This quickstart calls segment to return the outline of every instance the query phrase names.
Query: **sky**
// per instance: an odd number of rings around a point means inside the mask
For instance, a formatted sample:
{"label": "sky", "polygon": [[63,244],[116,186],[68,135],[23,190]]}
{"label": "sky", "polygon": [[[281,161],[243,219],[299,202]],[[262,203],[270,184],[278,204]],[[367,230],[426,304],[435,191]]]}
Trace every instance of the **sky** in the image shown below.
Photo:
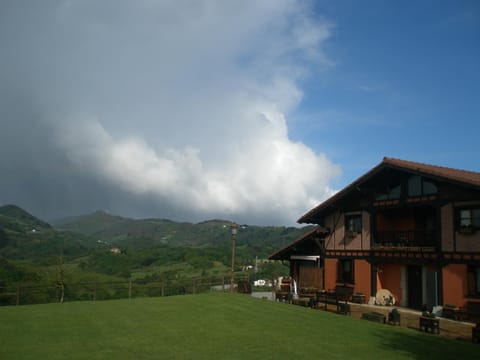
{"label": "sky", "polygon": [[381,162],[384,156],[480,172],[478,138],[480,131],[480,2],[473,0],[366,1],[344,0],[135,0],[0,0],[0,204],[15,204],[46,220],[103,210],[121,216],[195,222],[216,218],[257,225],[293,225],[300,216]]}

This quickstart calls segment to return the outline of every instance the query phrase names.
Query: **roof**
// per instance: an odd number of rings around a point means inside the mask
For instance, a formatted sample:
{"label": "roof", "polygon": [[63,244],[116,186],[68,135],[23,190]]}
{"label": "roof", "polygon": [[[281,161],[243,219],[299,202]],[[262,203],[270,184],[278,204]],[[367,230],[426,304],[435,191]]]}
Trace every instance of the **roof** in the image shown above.
{"label": "roof", "polygon": [[277,260],[284,259],[286,254],[285,253],[306,241],[310,239],[312,235],[328,232],[323,227],[317,226],[300,237],[287,245],[278,250],[274,253],[269,256],[268,258],[272,260]]}
{"label": "roof", "polygon": [[298,223],[309,223],[312,217],[330,206],[354,189],[371,178],[384,168],[392,168],[412,172],[421,175],[439,178],[446,181],[453,182],[476,188],[480,188],[480,173],[476,172],[457,169],[432,165],[416,162],[392,158],[384,157],[382,162],[328,199],[311,210],[298,219]]}
{"label": "roof", "polygon": [[409,161],[384,157],[382,164],[388,164],[402,168],[412,170],[416,172],[421,173],[425,175],[431,175],[443,178],[447,180],[452,180],[480,187],[480,173],[478,172],[469,171],[458,169],[451,168],[420,163]]}

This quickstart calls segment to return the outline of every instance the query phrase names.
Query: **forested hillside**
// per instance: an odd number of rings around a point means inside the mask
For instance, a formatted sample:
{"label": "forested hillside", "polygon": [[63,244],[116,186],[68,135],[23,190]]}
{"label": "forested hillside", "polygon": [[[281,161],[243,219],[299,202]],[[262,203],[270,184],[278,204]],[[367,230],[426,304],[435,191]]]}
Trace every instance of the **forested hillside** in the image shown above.
{"label": "forested hillside", "polygon": [[[229,272],[231,263],[231,222],[223,220],[211,220],[195,224],[161,219],[129,219],[98,211],[91,214],[59,220],[52,225],[38,219],[16,205],[0,206],[0,287],[18,283],[29,284],[88,281],[98,279],[146,281],[159,280],[177,281],[193,277],[225,274]],[[289,270],[282,264],[262,261],[272,252],[298,238],[310,228],[248,226],[248,224],[239,225],[236,240],[236,272],[241,273],[249,265],[255,265],[255,259],[259,259],[256,273],[249,269],[251,277],[270,277],[274,274],[284,274]]]}

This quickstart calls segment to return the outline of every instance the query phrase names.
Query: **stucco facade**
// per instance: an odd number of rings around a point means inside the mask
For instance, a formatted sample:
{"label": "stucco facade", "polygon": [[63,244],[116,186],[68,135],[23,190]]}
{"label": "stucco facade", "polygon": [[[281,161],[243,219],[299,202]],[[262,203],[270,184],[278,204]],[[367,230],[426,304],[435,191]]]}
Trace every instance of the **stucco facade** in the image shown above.
{"label": "stucco facade", "polygon": [[[463,306],[469,301],[480,301],[480,173],[476,173],[393,159],[385,158],[383,162],[353,183],[300,218],[298,222],[318,224],[318,230],[273,254],[270,258],[287,260],[294,254],[300,255],[317,254],[318,260],[315,265],[318,273],[322,273],[321,284],[317,282],[316,287],[327,290],[340,286],[351,286],[353,291],[363,293],[367,299],[382,289],[390,290],[398,304],[414,308],[447,304]],[[300,272],[296,271],[295,276],[299,276]]]}

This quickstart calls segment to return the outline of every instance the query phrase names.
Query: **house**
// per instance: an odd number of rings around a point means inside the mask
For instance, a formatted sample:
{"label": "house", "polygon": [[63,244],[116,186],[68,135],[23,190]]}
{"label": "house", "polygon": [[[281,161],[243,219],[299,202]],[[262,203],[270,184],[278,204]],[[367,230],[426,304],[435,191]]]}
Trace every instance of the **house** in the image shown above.
{"label": "house", "polygon": [[111,249],[110,247],[110,252],[114,254],[121,254],[121,252],[122,252],[120,248],[116,247],[112,247]]}
{"label": "house", "polygon": [[413,308],[449,304],[464,306],[469,302],[480,302],[480,173],[430,165],[385,157],[382,162],[349,185],[301,217],[297,222],[319,225],[315,229],[271,255],[269,259],[289,261],[291,275],[301,287],[314,287],[318,289],[334,289],[338,286],[350,286],[354,292],[362,292],[367,299],[383,289],[390,291],[398,305]]}

